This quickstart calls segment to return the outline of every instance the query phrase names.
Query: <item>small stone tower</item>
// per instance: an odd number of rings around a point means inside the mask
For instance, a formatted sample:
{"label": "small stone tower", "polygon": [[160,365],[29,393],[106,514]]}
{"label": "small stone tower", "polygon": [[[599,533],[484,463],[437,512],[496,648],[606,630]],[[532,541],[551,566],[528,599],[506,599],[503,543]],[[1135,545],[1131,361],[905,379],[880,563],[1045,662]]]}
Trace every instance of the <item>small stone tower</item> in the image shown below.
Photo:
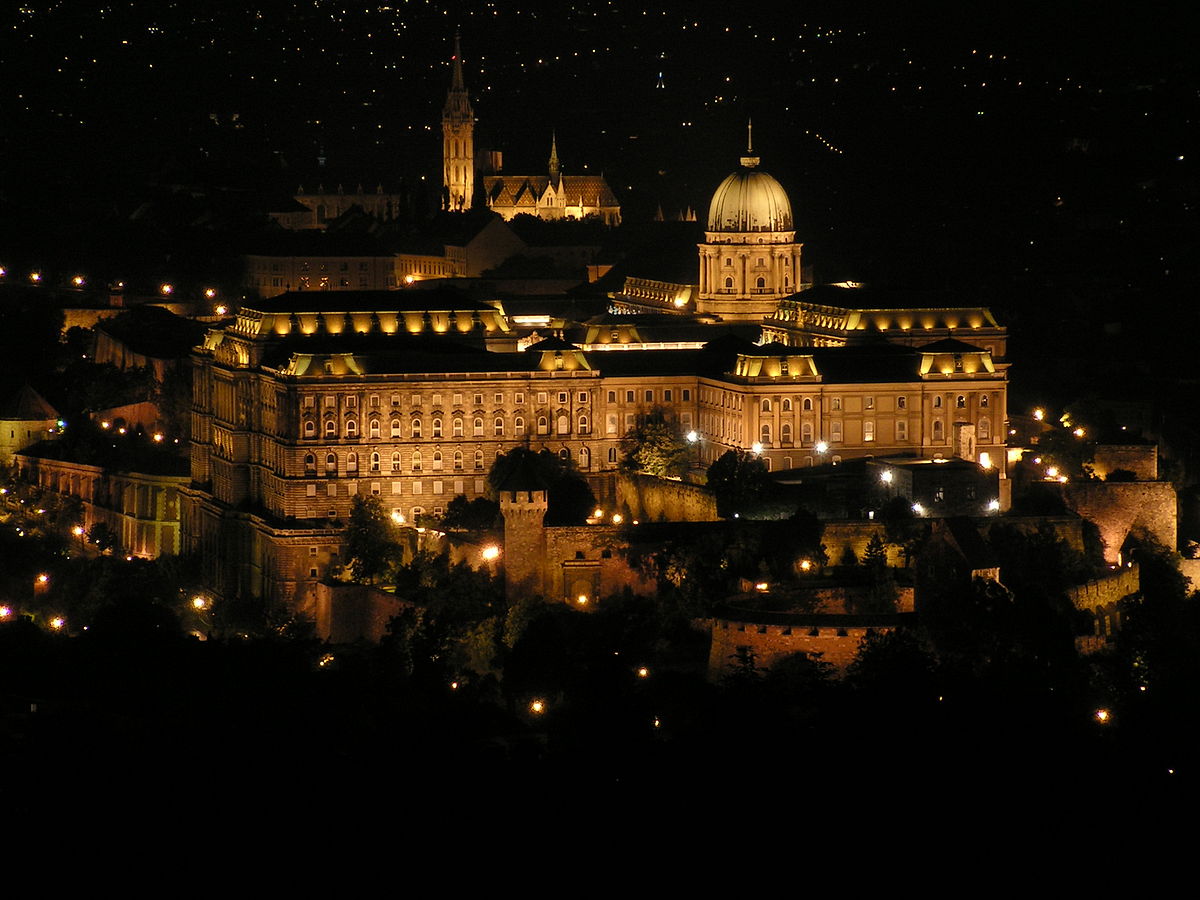
{"label": "small stone tower", "polygon": [[474,189],[474,145],[473,140],[474,114],[464,82],[461,58],[459,35],[456,31],[451,84],[442,114],[445,205],[446,209],[453,211],[465,211],[471,208]]}
{"label": "small stone tower", "polygon": [[506,596],[511,600],[521,596],[544,595],[546,586],[544,574],[546,545],[544,519],[548,506],[548,499],[546,487],[531,465],[526,461],[512,472],[499,487],[498,492],[501,513],[504,521],[504,564]]}

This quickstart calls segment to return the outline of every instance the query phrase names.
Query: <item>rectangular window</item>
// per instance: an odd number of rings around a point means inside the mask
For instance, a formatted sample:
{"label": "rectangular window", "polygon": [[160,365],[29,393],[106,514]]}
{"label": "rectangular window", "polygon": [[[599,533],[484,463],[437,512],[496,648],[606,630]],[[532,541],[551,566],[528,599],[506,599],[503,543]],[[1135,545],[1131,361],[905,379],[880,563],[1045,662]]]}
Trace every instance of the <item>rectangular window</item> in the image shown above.
{"label": "rectangular window", "polygon": [[644,401],[648,403],[652,403],[654,399],[654,390],[644,390]]}
{"label": "rectangular window", "polygon": [[373,482],[371,485],[371,494],[374,496],[379,496],[381,493],[381,483],[377,482]]}
{"label": "rectangular window", "polygon": [[304,398],[304,406],[307,408],[313,408],[315,405],[315,396],[309,395]]}
{"label": "rectangular window", "polygon": [[833,397],[831,402],[832,404],[832,410],[839,411],[842,409],[842,397]]}
{"label": "rectangular window", "polygon": [[345,397],[345,406],[348,408],[356,408],[357,404],[357,397],[352,395]]}
{"label": "rectangular window", "polygon": [[578,402],[585,405],[588,401],[588,392],[578,392]]}
{"label": "rectangular window", "polygon": [[423,486],[421,481],[416,481],[412,483],[412,491],[414,495],[420,495],[423,490]]}
{"label": "rectangular window", "polygon": [[413,394],[411,397],[411,404],[414,406],[420,406],[422,402],[422,397],[418,394]]}
{"label": "rectangular window", "polygon": [[503,393],[494,393],[494,403],[498,405],[503,404],[504,400],[504,396]]}
{"label": "rectangular window", "polygon": [[875,399],[872,395],[865,398],[865,409],[869,410],[873,410],[875,407]]}
{"label": "rectangular window", "polygon": [[611,390],[607,392],[607,403],[617,403],[616,398],[617,396],[616,391],[611,391]]}
{"label": "rectangular window", "polygon": [[627,390],[625,393],[625,401],[629,403],[635,402],[635,392],[632,390]]}
{"label": "rectangular window", "polygon": [[683,389],[682,394],[682,398],[684,402],[691,402],[691,393],[690,389]]}
{"label": "rectangular window", "polygon": [[558,394],[558,404],[567,404],[569,396],[567,392],[561,390]]}
{"label": "rectangular window", "polygon": [[317,546],[309,546],[309,557],[313,557],[317,556],[318,550]]}
{"label": "rectangular window", "polygon": [[515,404],[522,405],[525,401],[524,395],[521,391],[515,394],[514,399]]}
{"label": "rectangular window", "polygon": [[842,424],[841,420],[831,421],[830,440],[840,442],[843,434],[842,428]]}
{"label": "rectangular window", "polygon": [[619,420],[617,414],[609,414],[606,418],[606,434],[613,435],[618,434],[619,424]]}
{"label": "rectangular window", "polygon": [[907,430],[907,422],[902,420],[895,423],[895,433],[897,441],[904,441],[908,439]]}
{"label": "rectangular window", "polygon": [[543,392],[539,392],[537,395],[537,403],[540,405],[545,405],[547,402],[547,393]]}
{"label": "rectangular window", "polygon": [[[462,406],[462,394],[453,394],[453,406]],[[480,401],[481,402],[478,398],[476,401],[477,405]]]}
{"label": "rectangular window", "polygon": [[433,492],[435,495],[439,495],[443,493],[443,482],[439,481],[433,481]]}
{"label": "rectangular window", "polygon": [[474,479],[474,489],[475,493],[480,494],[484,493],[485,489],[485,479]]}
{"label": "rectangular window", "polygon": [[874,426],[874,422],[869,420],[863,422],[863,437],[865,442],[871,442],[875,440]]}
{"label": "rectangular window", "polygon": [[673,393],[671,389],[664,389],[663,394],[663,398],[664,402],[672,402],[673,398]]}
{"label": "rectangular window", "polygon": [[328,497],[337,497],[337,485],[334,481],[326,484],[326,492]]}
{"label": "rectangular window", "polygon": [[434,394],[432,397],[432,404],[435,406],[442,406],[442,395],[438,394]]}
{"label": "rectangular window", "polygon": [[317,484],[307,484],[306,487],[306,496],[311,497],[315,497],[317,493]]}
{"label": "rectangular window", "polygon": [[402,494],[402,482],[392,482],[392,495],[398,495]]}

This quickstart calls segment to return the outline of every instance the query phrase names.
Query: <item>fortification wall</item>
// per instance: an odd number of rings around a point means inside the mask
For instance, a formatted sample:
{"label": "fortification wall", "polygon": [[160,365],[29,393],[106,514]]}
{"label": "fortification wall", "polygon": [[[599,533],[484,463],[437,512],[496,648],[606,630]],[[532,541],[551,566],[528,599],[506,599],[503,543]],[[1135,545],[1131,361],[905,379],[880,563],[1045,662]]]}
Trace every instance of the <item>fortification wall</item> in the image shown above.
{"label": "fortification wall", "polygon": [[1064,501],[1070,510],[1094,523],[1099,530],[1104,546],[1105,559],[1111,564],[1117,563],[1120,549],[1132,529],[1143,529],[1173,551],[1177,543],[1177,498],[1173,486],[1166,482],[1072,482],[1061,486]]}
{"label": "fortification wall", "polygon": [[616,500],[618,508],[626,509],[633,518],[649,522],[663,521],[684,522],[718,521],[716,498],[706,487],[673,480],[641,475],[622,475],[618,476],[616,484]]}
{"label": "fortification wall", "polygon": [[379,642],[385,635],[390,620],[412,604],[396,597],[392,594],[366,585],[321,583],[316,586],[314,613],[318,637],[333,643],[351,643],[359,641]]}
{"label": "fortification wall", "polygon": [[719,680],[732,668],[731,664],[737,655],[739,647],[748,647],[753,653],[757,667],[768,669],[781,659],[799,652],[821,654],[821,658],[835,667],[839,674],[843,674],[857,653],[861,642],[869,631],[890,631],[892,627],[847,626],[800,626],[762,625],[754,623],[719,619],[708,622],[712,635],[708,672],[710,680]]}
{"label": "fortification wall", "polygon": [[1093,473],[1098,477],[1103,478],[1116,469],[1124,469],[1134,473],[1138,481],[1155,481],[1158,477],[1158,446],[1153,444],[1141,445],[1105,445],[1095,446],[1092,464]]}
{"label": "fortification wall", "polygon": [[904,557],[900,548],[895,545],[886,544],[887,537],[885,528],[881,523],[857,521],[830,521],[825,523],[821,540],[825,547],[829,565],[844,565],[851,564],[850,554],[847,550],[852,551],[854,561],[861,562],[865,556],[867,547],[873,535],[877,534],[885,543],[889,566],[904,567]]}

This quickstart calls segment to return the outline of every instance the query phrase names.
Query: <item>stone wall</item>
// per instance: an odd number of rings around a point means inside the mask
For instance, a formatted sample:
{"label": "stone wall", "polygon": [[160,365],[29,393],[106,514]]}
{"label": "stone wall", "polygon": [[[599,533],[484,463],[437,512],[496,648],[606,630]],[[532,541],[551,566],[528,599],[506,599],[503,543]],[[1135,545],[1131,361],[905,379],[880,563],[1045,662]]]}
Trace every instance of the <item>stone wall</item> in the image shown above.
{"label": "stone wall", "polygon": [[1104,544],[1104,553],[1107,563],[1116,564],[1121,546],[1132,530],[1143,529],[1172,551],[1177,545],[1177,498],[1173,486],[1166,482],[1089,482],[1070,482],[1060,486],[1067,508],[1097,525]]}
{"label": "stone wall", "polygon": [[315,618],[317,635],[322,639],[336,644],[363,641],[378,643],[386,634],[389,621],[404,610],[413,606],[410,602],[396,598],[393,594],[366,585],[321,583],[316,586]]}
{"label": "stone wall", "polygon": [[653,522],[660,521],[679,522],[718,521],[716,498],[706,487],[673,480],[641,475],[622,475],[618,476],[616,486],[616,502],[619,510],[628,510],[629,515],[642,521]]}
{"label": "stone wall", "polygon": [[1158,446],[1153,444],[1139,445],[1124,445],[1104,444],[1095,446],[1092,468],[1095,475],[1100,478],[1105,478],[1112,470],[1121,469],[1133,472],[1138,481],[1155,481],[1158,477]]}
{"label": "stone wall", "polygon": [[[1120,630],[1120,600],[1140,592],[1140,568],[1136,564],[1120,569],[1105,577],[1068,589],[1067,593],[1076,609],[1086,612],[1092,617],[1092,637],[1107,641]],[[1089,651],[1094,648],[1089,644],[1081,647],[1081,652]]]}
{"label": "stone wall", "polygon": [[758,668],[768,669],[781,659],[799,652],[820,654],[824,662],[832,663],[841,675],[853,660],[862,641],[869,631],[891,631],[894,626],[869,626],[865,624],[771,625],[715,618],[707,623],[711,631],[711,643],[708,671],[709,679],[720,680],[730,669],[739,647],[748,647],[753,652]]}
{"label": "stone wall", "polygon": [[[544,595],[549,600],[563,600],[577,606],[587,607],[599,598],[622,592],[627,587],[635,593],[652,595],[656,589],[654,582],[629,565],[623,552],[626,544],[617,527],[597,526],[550,527],[545,530]],[[580,597],[587,598],[580,604]]]}
{"label": "stone wall", "polygon": [[884,524],[867,521],[829,521],[824,523],[824,529],[821,541],[825,546],[828,559],[826,564],[834,566],[851,564],[850,555],[847,550],[852,551],[854,560],[861,564],[872,536],[877,534],[885,543],[889,565],[895,567],[904,567],[904,557],[900,547],[886,543],[887,538]]}

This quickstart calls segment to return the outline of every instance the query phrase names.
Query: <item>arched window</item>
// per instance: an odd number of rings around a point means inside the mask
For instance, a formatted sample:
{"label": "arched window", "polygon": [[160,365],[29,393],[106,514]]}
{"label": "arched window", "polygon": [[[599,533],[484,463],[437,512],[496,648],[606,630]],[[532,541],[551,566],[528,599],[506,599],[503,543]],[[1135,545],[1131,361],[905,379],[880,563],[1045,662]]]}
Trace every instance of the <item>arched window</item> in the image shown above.
{"label": "arched window", "polygon": [[936,410],[942,408],[943,402],[943,398],[939,395],[934,397],[933,406]]}
{"label": "arched window", "polygon": [[356,419],[350,419],[346,421],[345,429],[346,431],[346,437],[352,439],[357,437],[358,427]]}
{"label": "arched window", "polygon": [[561,435],[568,434],[570,430],[569,417],[565,415],[561,415],[557,417],[556,424],[556,432]]}
{"label": "arched window", "polygon": [[586,447],[584,447],[579,450],[579,467],[585,470],[590,468],[590,450]]}
{"label": "arched window", "polygon": [[348,454],[346,468],[348,473],[356,473],[358,469],[358,458],[357,453],[352,452]]}
{"label": "arched window", "polygon": [[390,436],[394,439],[402,438],[401,423],[399,419],[392,419],[390,425]]}
{"label": "arched window", "polygon": [[464,459],[462,451],[455,451],[453,457],[453,468],[456,470],[463,470]]}
{"label": "arched window", "polygon": [[304,436],[307,438],[314,438],[316,434],[316,427],[315,423],[311,421],[304,422]]}
{"label": "arched window", "polygon": [[537,431],[539,435],[543,435],[548,434],[548,419],[544,416],[539,416],[537,422]]}
{"label": "arched window", "polygon": [[474,454],[474,468],[480,471],[483,467],[483,452],[480,450],[476,450]]}
{"label": "arched window", "polygon": [[813,427],[811,423],[806,422],[801,424],[801,437],[802,443],[806,444],[806,445],[811,443],[813,439]]}
{"label": "arched window", "polygon": [[441,470],[443,466],[443,462],[442,453],[439,451],[434,451],[432,458],[432,470]]}
{"label": "arched window", "polygon": [[484,420],[480,417],[475,417],[473,421],[473,436],[483,436],[484,432]]}
{"label": "arched window", "polygon": [[813,402],[811,397],[804,397],[802,403],[802,411],[811,412],[813,409]]}
{"label": "arched window", "polygon": [[617,463],[617,452],[616,448],[610,447],[608,451],[608,463]]}
{"label": "arched window", "polygon": [[380,471],[380,454],[377,452],[373,452],[370,457],[370,471],[375,472]]}
{"label": "arched window", "polygon": [[781,442],[786,445],[790,445],[792,442],[792,427],[790,423],[783,423],[781,427]]}
{"label": "arched window", "polygon": [[442,437],[442,420],[439,418],[433,418],[431,432],[433,438],[438,438]]}
{"label": "arched window", "polygon": [[412,455],[411,464],[413,472],[420,472],[422,469],[422,456],[420,451],[414,451]]}
{"label": "arched window", "polygon": [[937,419],[933,421],[932,432],[932,437],[935,442],[940,442],[944,441],[944,425],[941,419]]}
{"label": "arched window", "polygon": [[585,434],[589,433],[589,418],[585,415],[580,415],[578,422],[578,430],[580,434]]}
{"label": "arched window", "polygon": [[415,418],[411,420],[410,429],[410,436],[414,438],[422,438],[422,420],[419,418]]}
{"label": "arched window", "polygon": [[728,276],[724,280],[725,289],[729,289],[733,288],[733,278]]}
{"label": "arched window", "polygon": [[307,473],[315,473],[316,465],[315,454],[309,453],[304,456],[304,466]]}
{"label": "arched window", "polygon": [[452,432],[454,437],[462,437],[464,433],[463,419],[457,416],[453,420],[453,428]]}
{"label": "arched window", "polygon": [[334,420],[330,420],[325,423],[325,434],[326,438],[336,437],[337,432],[336,423]]}
{"label": "arched window", "polygon": [[978,427],[978,438],[982,441],[990,440],[990,418],[984,417],[979,420]]}
{"label": "arched window", "polygon": [[956,408],[961,409],[966,408],[966,399],[964,395],[958,395],[956,398]]}
{"label": "arched window", "polygon": [[793,409],[793,404],[791,398],[785,398],[782,402],[782,410],[785,412],[791,412]]}
{"label": "arched window", "polygon": [[380,422],[377,418],[370,419],[369,432],[371,439],[380,439],[381,427]]}
{"label": "arched window", "polygon": [[765,278],[760,276],[756,280],[756,288],[761,289],[765,288]]}
{"label": "arched window", "polygon": [[569,461],[570,456],[570,452],[567,448],[563,448],[558,452],[559,458],[565,461]]}
{"label": "arched window", "polygon": [[771,424],[765,423],[761,426],[760,437],[761,442],[765,445],[769,445],[771,442]]}
{"label": "arched window", "polygon": [[336,474],[337,470],[337,459],[336,455],[332,453],[328,453],[325,462],[325,469],[327,474]]}
{"label": "arched window", "polygon": [[980,396],[979,407],[985,408],[989,406],[989,395],[985,394]]}
{"label": "arched window", "polygon": [[523,417],[518,416],[514,420],[514,432],[519,435],[525,433],[525,423]]}
{"label": "arched window", "polygon": [[493,427],[495,436],[503,436],[504,432],[504,419],[498,416],[494,418]]}
{"label": "arched window", "polygon": [[399,452],[393,452],[391,455],[391,472],[397,472],[401,471],[401,456]]}
{"label": "arched window", "polygon": [[762,399],[762,411],[768,413],[772,411],[772,404],[770,399]]}

